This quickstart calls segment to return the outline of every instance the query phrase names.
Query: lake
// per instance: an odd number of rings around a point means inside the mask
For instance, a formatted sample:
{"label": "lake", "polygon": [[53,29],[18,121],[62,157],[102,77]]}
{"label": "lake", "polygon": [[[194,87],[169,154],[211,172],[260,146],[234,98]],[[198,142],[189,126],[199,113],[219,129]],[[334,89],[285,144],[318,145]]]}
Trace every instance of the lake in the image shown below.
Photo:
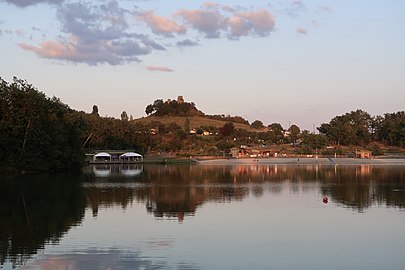
{"label": "lake", "polygon": [[405,269],[405,166],[392,166],[248,165],[145,165],[120,166],[100,165],[89,167],[82,175],[56,174],[3,177],[0,183],[0,269],[184,269]]}

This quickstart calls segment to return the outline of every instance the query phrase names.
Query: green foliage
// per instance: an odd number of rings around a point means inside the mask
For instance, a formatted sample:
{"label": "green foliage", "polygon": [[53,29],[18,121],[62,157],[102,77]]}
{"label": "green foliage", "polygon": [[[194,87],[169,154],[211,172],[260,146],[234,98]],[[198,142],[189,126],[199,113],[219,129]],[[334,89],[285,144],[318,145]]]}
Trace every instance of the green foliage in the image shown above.
{"label": "green foliage", "polygon": [[370,142],[371,138],[371,134],[370,132],[372,125],[372,118],[368,113],[361,110],[357,110],[340,116],[335,117],[328,123],[321,124],[321,125],[318,129],[320,133],[325,134],[328,138],[330,140],[336,144],[347,145],[364,145]]}
{"label": "green foliage", "polygon": [[198,111],[193,102],[189,103],[187,102],[183,102],[179,103],[175,100],[168,100],[164,102],[162,99],[158,99],[152,104],[147,105],[145,112],[147,115],[152,114],[158,116],[200,116],[204,115],[202,112]]}
{"label": "green foliage", "polygon": [[405,111],[401,111],[396,113],[388,113],[383,116],[385,117],[375,118],[375,131],[377,139],[389,145],[394,146],[405,147]]}
{"label": "green foliage", "polygon": [[263,122],[259,120],[254,120],[256,121],[252,122],[251,126],[256,129],[263,129],[264,127]]}
{"label": "green foliage", "polygon": [[301,132],[300,129],[297,125],[291,125],[289,129],[288,130],[290,133],[291,142],[295,143],[297,141],[298,137],[298,136],[300,133]]}
{"label": "green foliage", "polygon": [[216,146],[217,148],[225,153],[229,153],[231,148],[235,146],[234,145],[233,142],[229,142],[228,140],[222,140],[218,142],[217,142]]}
{"label": "green foliage", "polygon": [[126,111],[123,111],[121,114],[121,120],[124,121],[128,121],[129,119],[129,118]]}
{"label": "green foliage", "polygon": [[227,136],[231,135],[235,132],[235,128],[233,124],[234,123],[229,122],[227,123],[225,123],[223,127],[218,130],[221,135],[223,136]]}
{"label": "green foliage", "polygon": [[72,110],[66,105],[56,98],[48,98],[25,81],[15,78],[11,84],[1,79],[0,84],[0,166],[4,168],[12,168],[16,170],[34,171],[47,170],[72,170],[79,169],[84,161],[84,155],[82,149],[83,132],[85,123],[80,114]]}
{"label": "green foliage", "polygon": [[206,117],[212,119],[217,120],[230,122],[235,123],[237,123],[249,125],[249,121],[240,116],[234,116],[226,115],[228,116],[222,115],[206,115]]}
{"label": "green foliage", "polygon": [[283,143],[284,137],[284,130],[281,125],[282,124],[277,123],[273,123],[268,126],[272,135],[272,141],[275,143]]}
{"label": "green foliage", "polygon": [[384,151],[381,148],[377,143],[373,143],[369,148],[370,151],[372,151],[372,155],[375,156],[380,156],[384,155]]}
{"label": "green foliage", "polygon": [[97,105],[93,105],[92,114],[94,114],[98,116],[99,116],[98,107]]}

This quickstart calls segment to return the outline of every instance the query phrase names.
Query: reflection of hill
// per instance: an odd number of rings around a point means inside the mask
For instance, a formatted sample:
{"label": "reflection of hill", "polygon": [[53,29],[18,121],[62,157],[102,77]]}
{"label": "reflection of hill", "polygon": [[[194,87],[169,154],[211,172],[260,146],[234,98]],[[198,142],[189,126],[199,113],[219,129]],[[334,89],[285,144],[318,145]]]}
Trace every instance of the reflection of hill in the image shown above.
{"label": "reflection of hill", "polygon": [[12,178],[0,180],[0,237],[1,265],[7,260],[12,262],[16,265],[20,265],[34,254],[47,242],[57,243],[62,236],[73,226],[81,222],[85,208],[82,190],[79,184],[74,180],[75,178],[52,176],[53,177],[46,176],[33,176],[15,179]]}
{"label": "reflection of hill", "polygon": [[208,201],[221,202],[228,202],[232,200],[241,200],[248,196],[261,196],[266,190],[271,193],[279,193],[286,188],[295,193],[319,190],[324,194],[330,196],[334,201],[351,208],[362,210],[376,203],[381,204],[385,203],[389,206],[405,207],[405,194],[403,188],[405,184],[405,170],[398,167],[358,166],[347,167],[319,166],[266,166],[262,165],[214,166],[151,166],[145,166],[143,174],[138,178],[136,183],[129,183],[123,178],[121,182],[115,178],[111,180],[110,185],[90,185],[87,191],[87,196],[95,214],[99,205],[110,206],[116,204],[125,207],[134,200],[144,202],[148,211],[158,217],[178,218],[180,221],[186,216],[195,214],[197,207]]}

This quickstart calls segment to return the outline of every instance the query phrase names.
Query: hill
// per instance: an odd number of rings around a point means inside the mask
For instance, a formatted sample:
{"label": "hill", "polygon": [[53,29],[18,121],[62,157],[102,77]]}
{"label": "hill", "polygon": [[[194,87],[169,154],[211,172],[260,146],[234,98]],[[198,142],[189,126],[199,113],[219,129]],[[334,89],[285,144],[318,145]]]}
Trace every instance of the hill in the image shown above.
{"label": "hill", "polygon": [[[159,122],[165,125],[168,125],[173,122],[182,127],[184,126],[186,119],[189,119],[190,129],[196,129],[202,126],[206,126],[206,127],[210,126],[218,128],[222,127],[229,121],[224,121],[212,119],[204,116],[192,116],[188,117],[172,116],[159,116],[151,115],[149,116],[140,118],[132,120],[131,122],[135,123],[150,124],[154,122]],[[253,128],[249,125],[240,123],[233,123],[236,129],[242,129],[254,132],[264,131],[262,130]]]}

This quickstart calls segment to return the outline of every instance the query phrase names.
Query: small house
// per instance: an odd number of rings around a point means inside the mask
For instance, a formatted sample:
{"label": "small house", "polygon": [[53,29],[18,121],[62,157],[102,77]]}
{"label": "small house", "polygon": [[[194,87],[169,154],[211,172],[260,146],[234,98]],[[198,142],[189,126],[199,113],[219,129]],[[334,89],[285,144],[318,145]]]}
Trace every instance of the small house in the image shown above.
{"label": "small house", "polygon": [[356,153],[355,154],[356,158],[367,159],[373,158],[372,157],[372,151],[366,150],[356,150]]}

